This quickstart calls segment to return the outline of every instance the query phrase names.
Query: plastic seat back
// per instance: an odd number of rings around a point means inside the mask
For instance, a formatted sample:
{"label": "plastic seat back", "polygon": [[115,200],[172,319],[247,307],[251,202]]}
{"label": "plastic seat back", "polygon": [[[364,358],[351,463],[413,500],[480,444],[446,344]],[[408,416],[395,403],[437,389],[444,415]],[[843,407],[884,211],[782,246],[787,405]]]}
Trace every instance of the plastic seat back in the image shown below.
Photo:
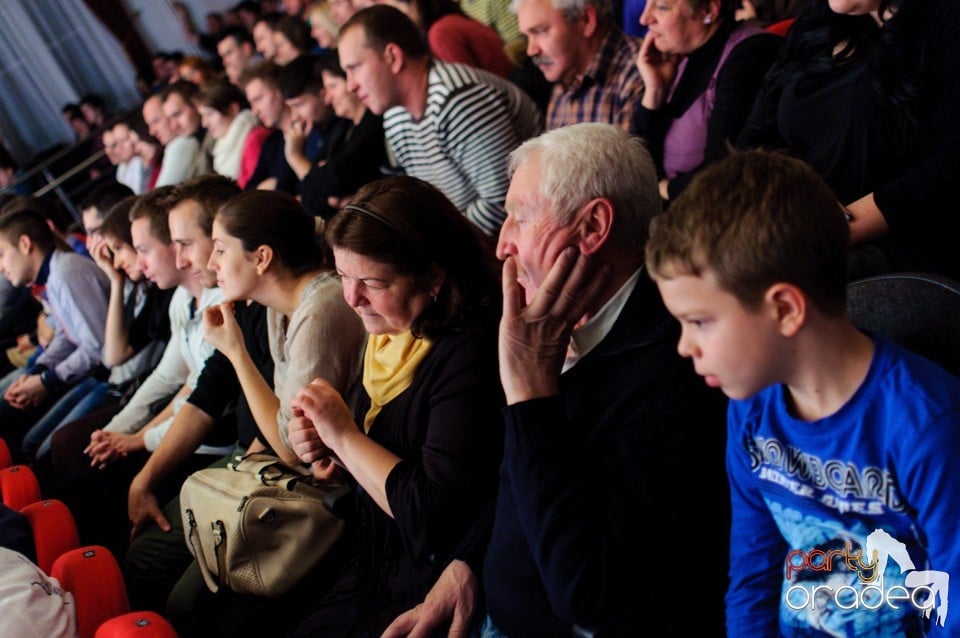
{"label": "plastic seat back", "polygon": [[95,638],[177,638],[177,633],[171,624],[164,618],[155,612],[145,611],[135,611],[112,618],[100,625],[95,634]]}
{"label": "plastic seat back", "polygon": [[13,465],[12,455],[8,446],[4,440],[0,437],[0,469],[4,469]]}
{"label": "plastic seat back", "polygon": [[63,588],[73,594],[77,611],[77,626],[79,638],[94,638],[97,628],[106,621],[129,612],[129,604],[121,570],[115,558],[107,548],[100,546],[85,546],[65,553],[55,561],[50,574],[58,580]]}
{"label": "plastic seat back", "polygon": [[27,465],[15,465],[10,467],[0,470],[0,495],[4,504],[15,510],[20,510],[31,503],[39,501],[42,497],[38,481],[34,473]]}
{"label": "plastic seat back", "polygon": [[960,283],[948,278],[932,274],[904,272],[862,279],[847,285],[847,310],[849,318],[859,328],[878,335],[882,335],[902,346],[934,361],[954,374],[960,376],[960,331],[955,320],[960,314]]}
{"label": "plastic seat back", "polygon": [[63,502],[55,499],[49,499],[32,503],[22,508],[21,513],[27,517],[32,528],[38,566],[49,575],[55,561],[63,554],[80,546],[79,536],[72,513]]}

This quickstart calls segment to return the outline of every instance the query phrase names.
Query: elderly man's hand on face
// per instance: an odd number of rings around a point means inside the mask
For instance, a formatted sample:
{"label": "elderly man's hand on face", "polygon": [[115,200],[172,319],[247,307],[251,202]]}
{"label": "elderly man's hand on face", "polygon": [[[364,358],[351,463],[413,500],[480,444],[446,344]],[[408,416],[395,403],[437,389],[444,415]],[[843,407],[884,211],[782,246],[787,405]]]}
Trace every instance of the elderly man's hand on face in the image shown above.
{"label": "elderly man's hand on face", "polygon": [[499,332],[499,363],[501,380],[508,404],[559,394],[559,379],[573,329],[601,295],[609,269],[608,265],[598,268],[591,263],[591,258],[581,254],[575,247],[568,247],[562,252],[529,304],[525,308],[523,291],[517,281],[517,266],[514,257],[507,257],[503,267],[503,311]]}

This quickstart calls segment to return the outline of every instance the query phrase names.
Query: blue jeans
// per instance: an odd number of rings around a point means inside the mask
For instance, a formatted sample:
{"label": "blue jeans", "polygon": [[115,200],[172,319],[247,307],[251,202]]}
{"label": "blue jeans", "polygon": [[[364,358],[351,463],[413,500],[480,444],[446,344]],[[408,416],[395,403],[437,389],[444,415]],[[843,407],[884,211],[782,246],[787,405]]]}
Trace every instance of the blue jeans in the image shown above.
{"label": "blue jeans", "polygon": [[105,381],[100,381],[88,376],[72,387],[30,428],[24,437],[22,447],[25,455],[32,460],[49,453],[53,433],[62,426],[86,415],[100,407],[109,389],[109,384]]}
{"label": "blue jeans", "polygon": [[508,636],[500,631],[493,623],[489,615],[486,615],[483,620],[480,630],[480,638],[508,638]]}

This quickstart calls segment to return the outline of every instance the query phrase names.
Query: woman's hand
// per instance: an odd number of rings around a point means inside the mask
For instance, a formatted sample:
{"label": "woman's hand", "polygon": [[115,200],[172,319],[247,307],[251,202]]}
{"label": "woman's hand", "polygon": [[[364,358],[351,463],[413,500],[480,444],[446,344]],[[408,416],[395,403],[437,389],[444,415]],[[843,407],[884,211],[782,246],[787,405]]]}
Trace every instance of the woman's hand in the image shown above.
{"label": "woman's hand", "polygon": [[287,439],[291,448],[298,458],[305,463],[312,463],[330,454],[330,449],[324,444],[312,422],[301,414],[295,414],[287,424]]}
{"label": "woman's hand", "polygon": [[287,432],[289,445],[301,461],[311,464],[311,471],[314,477],[320,480],[329,480],[342,477],[343,471],[332,455],[332,451],[322,441],[313,424],[299,410],[295,410],[295,414],[288,423]]}
{"label": "woman's hand", "polygon": [[850,244],[855,245],[874,240],[885,235],[889,232],[889,228],[883,215],[876,204],[873,193],[868,194],[849,204],[845,208],[850,226]]}
{"label": "woman's hand", "polygon": [[655,36],[648,33],[644,38],[636,59],[636,65],[644,84],[644,92],[642,102],[643,107],[649,110],[656,110],[662,107],[667,97],[669,89],[676,75],[681,56],[662,52],[655,46]]}
{"label": "woman's hand", "polygon": [[124,274],[113,266],[113,256],[106,241],[101,238],[93,245],[92,257],[97,265],[108,277],[112,283],[122,283],[124,278]]}
{"label": "woman's hand", "polygon": [[341,439],[346,435],[358,432],[350,411],[340,394],[324,379],[318,378],[303,388],[291,401],[291,407],[300,412],[313,426],[322,443],[334,453],[338,450]]}
{"label": "woman's hand", "polygon": [[235,316],[232,302],[225,302],[210,307],[205,310],[203,317],[203,323],[204,339],[232,361],[244,347],[243,337]]}

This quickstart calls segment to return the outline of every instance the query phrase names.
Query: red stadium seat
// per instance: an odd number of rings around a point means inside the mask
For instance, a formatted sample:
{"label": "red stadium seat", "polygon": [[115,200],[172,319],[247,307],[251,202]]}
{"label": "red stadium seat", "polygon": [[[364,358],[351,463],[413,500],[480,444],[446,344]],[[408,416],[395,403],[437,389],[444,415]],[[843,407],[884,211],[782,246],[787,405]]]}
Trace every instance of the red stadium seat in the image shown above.
{"label": "red stadium seat", "polygon": [[141,612],[131,612],[105,621],[96,631],[95,638],[178,638],[174,627],[164,618],[155,612],[143,611]]}
{"label": "red stadium seat", "polygon": [[57,579],[65,590],[73,593],[77,611],[77,628],[79,638],[94,638],[97,628],[107,620],[128,613],[130,609],[122,574],[115,558],[109,550],[101,546],[86,546],[66,552],[55,561],[51,571],[51,576]]}
{"label": "red stadium seat", "polygon": [[50,499],[31,503],[20,510],[29,521],[33,532],[34,543],[36,548],[37,564],[49,576],[55,560],[63,554],[80,546],[78,533],[73,516],[66,505],[61,500]]}
{"label": "red stadium seat", "polygon": [[3,469],[12,466],[13,464],[12,456],[10,452],[9,447],[4,440],[0,437],[0,469]]}
{"label": "red stadium seat", "polygon": [[31,503],[38,501],[42,498],[39,484],[35,475],[29,467],[24,465],[17,465],[0,470],[0,495],[4,504],[13,509],[20,510]]}

